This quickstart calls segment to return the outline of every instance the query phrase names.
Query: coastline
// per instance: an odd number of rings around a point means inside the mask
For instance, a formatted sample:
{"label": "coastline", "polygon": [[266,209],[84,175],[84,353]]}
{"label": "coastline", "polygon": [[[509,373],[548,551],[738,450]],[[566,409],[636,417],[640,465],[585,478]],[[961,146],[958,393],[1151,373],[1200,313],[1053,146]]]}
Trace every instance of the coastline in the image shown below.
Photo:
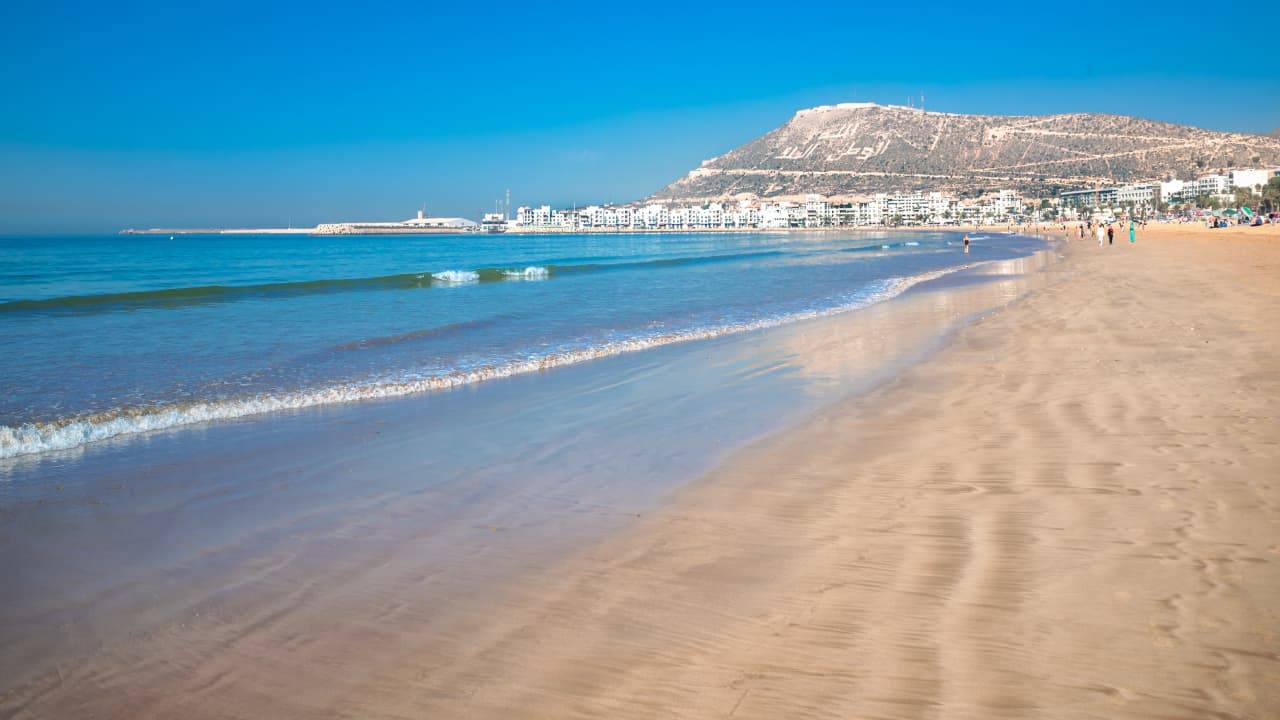
{"label": "coastline", "polygon": [[939,348],[955,327],[996,310],[1044,280],[1048,250],[1021,259],[998,261],[922,283],[899,297],[850,313],[599,360],[550,373],[509,378],[423,398],[356,403],[91,444],[79,450],[7,460],[0,509],[10,533],[0,544],[0,565],[13,581],[1,594],[0,675],[0,717],[115,717],[336,716],[361,693],[364,680],[386,674],[426,648],[461,647],[531,580],[558,572],[566,557],[602,541],[665,503],[669,493],[711,469],[738,447],[794,424],[839,397],[864,390]]}
{"label": "coastline", "polygon": [[[1276,272],[1280,259],[1275,240],[1152,227],[1133,246],[1071,241],[1046,251],[1067,257],[1039,272],[1022,260],[1002,263],[1007,278],[955,274],[856,313],[593,362],[542,377],[515,378],[438,396],[439,402],[386,401],[156,436],[46,463],[59,493],[9,506],[11,562],[53,569],[74,555],[89,584],[49,603],[38,591],[67,583],[59,577],[19,576],[4,604],[9,687],[0,688],[0,717],[911,717],[1037,717],[1262,716],[1278,706],[1277,613],[1277,462]],[[476,425],[498,446],[534,427],[563,427],[571,434],[486,463],[478,480],[457,474],[484,449],[449,435]],[[925,350],[890,331],[905,324],[928,335],[926,318],[975,318]],[[746,445],[729,440],[731,423],[792,407],[779,431],[741,430]],[[701,436],[722,445],[696,479],[686,443]],[[708,402],[700,372],[740,378]],[[742,394],[766,373],[779,394]],[[878,368],[856,388],[836,379]],[[472,399],[500,394],[515,412]],[[808,412],[779,402],[808,396]],[[652,397],[642,383],[665,388],[670,397]],[[438,433],[444,453],[423,443]],[[101,536],[115,541],[85,552]]]}
{"label": "coastline", "polygon": [[0,427],[0,461],[77,449],[96,443],[157,431],[167,431],[214,422],[227,421],[340,404],[429,394],[522,375],[534,374],[619,355],[649,351],[658,348],[781,327],[789,324],[854,312],[894,298],[916,285],[980,266],[976,263],[895,279],[873,292],[864,293],[846,303],[821,310],[803,311],[784,316],[666,333],[643,338],[624,339],[589,348],[546,353],[506,362],[406,380],[373,381],[354,386],[317,388],[293,393],[270,394],[266,393],[231,399],[90,414],[59,421]]}
{"label": "coastline", "polygon": [[584,552],[565,567],[527,584],[458,648],[423,647],[347,704],[365,716],[572,717],[920,717],[1264,717],[1280,709],[1280,616],[1279,455],[1276,274],[1280,255],[1274,236],[1246,238],[1156,227],[1141,235],[1137,246],[1068,242],[1064,280],[966,329],[943,351],[867,396],[848,399],[795,428],[745,449],[626,531]]}
{"label": "coastline", "polygon": [[1280,15],[1261,6],[817,5],[131,4],[23,2],[5,12],[6,106],[0,129],[0,720],[1280,720],[1280,62]]}

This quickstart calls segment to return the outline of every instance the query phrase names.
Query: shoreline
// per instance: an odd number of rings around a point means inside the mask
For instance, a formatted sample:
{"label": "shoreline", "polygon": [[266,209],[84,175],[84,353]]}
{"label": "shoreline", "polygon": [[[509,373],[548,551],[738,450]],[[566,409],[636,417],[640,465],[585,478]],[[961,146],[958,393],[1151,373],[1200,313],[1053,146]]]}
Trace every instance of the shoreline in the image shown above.
{"label": "shoreline", "polygon": [[608,717],[914,717],[924,709],[951,717],[1264,717],[1280,710],[1280,662],[1273,643],[1280,634],[1280,516],[1277,346],[1279,239],[1254,237],[1216,246],[1220,234],[1157,230],[1140,235],[1138,246],[1069,242],[1063,280],[958,333],[947,348],[872,393],[837,403],[795,428],[752,444],[629,528],[522,588],[455,652],[426,646],[345,706],[368,716]]}
{"label": "shoreline", "polygon": [[615,341],[589,349],[566,350],[515,361],[410,380],[399,380],[301,390],[291,393],[266,393],[218,401],[202,401],[141,409],[130,407],[46,422],[0,426],[0,461],[76,449],[99,442],[157,431],[171,431],[199,425],[356,402],[416,396],[462,388],[479,383],[548,371],[614,356],[647,351],[668,346],[781,327],[795,323],[853,312],[893,299],[917,284],[972,269],[980,264],[968,264],[899,279],[884,288],[847,303],[822,310],[807,311],[747,322],[671,332],[651,337]]}
{"label": "shoreline", "polygon": [[[580,399],[552,415],[539,402],[511,415],[632,440],[656,456],[683,455],[672,439],[719,435],[729,419],[762,410],[757,399],[726,409],[712,422],[689,419],[687,388],[658,403],[650,420],[674,434],[652,437],[636,426],[636,377],[667,385],[700,367],[752,376],[778,365],[761,347],[792,360],[817,408],[737,447],[691,482],[656,489],[672,472],[630,452],[605,451],[571,470],[563,462],[586,448],[557,441],[527,454],[547,459],[538,475],[526,476],[504,459],[490,471],[519,483],[456,484],[466,504],[454,505],[450,489],[401,487],[439,459],[421,443],[434,432],[494,422],[399,401],[300,415],[269,425],[276,437],[245,445],[252,423],[208,428],[212,462],[165,498],[136,480],[157,475],[123,458],[96,483],[125,486],[130,499],[69,486],[57,501],[82,518],[120,514],[132,572],[151,567],[155,575],[111,580],[110,562],[82,561],[123,618],[97,617],[89,633],[57,604],[35,616],[8,602],[9,618],[58,626],[49,643],[86,635],[102,644],[80,659],[62,649],[56,672],[22,665],[23,684],[0,690],[2,717],[657,717],[1036,717],[1265,716],[1280,705],[1280,668],[1271,641],[1280,635],[1280,498],[1271,479],[1279,470],[1277,350],[1279,239],[1148,229],[1135,245],[1066,241],[1043,252],[1062,255],[1027,292],[1016,292],[1030,263],[1006,261],[1007,280],[944,278],[857,313],[736,337],[584,364],[563,374],[475,387],[501,396],[522,385],[559,401],[572,378],[595,377]],[[905,308],[961,318],[959,300],[978,287],[998,303],[851,395],[835,379],[871,341],[902,353],[901,342],[875,331],[917,321]],[[145,554],[160,545],[138,530],[181,526],[185,553],[157,564]],[[252,523],[252,512],[271,518],[266,535],[201,540],[200,528]],[[154,437],[156,469],[192,461],[188,444]],[[19,634],[8,661],[52,659]],[[581,411],[605,404],[620,418],[616,427]],[[467,393],[446,393],[458,411],[477,412]],[[640,504],[613,493],[619,481],[649,498]],[[47,552],[25,523],[12,534]],[[144,518],[129,517],[135,494],[149,505]],[[557,538],[566,546],[548,556],[537,539]],[[187,522],[173,523],[158,509],[171,502]],[[474,448],[450,444],[448,453],[471,458]]]}
{"label": "shoreline", "polygon": [[[385,674],[426,646],[441,651],[480,629],[531,580],[557,572],[564,559],[613,535],[666,502],[667,493],[709,470],[736,448],[802,421],[810,412],[935,353],[955,325],[994,311],[1038,279],[1045,250],[1034,257],[999,262],[919,285],[896,299],[852,313],[587,363],[543,376],[524,376],[433,397],[354,404],[170,433],[19,461],[2,497],[11,535],[0,547],[0,567],[14,569],[0,628],[0,673],[14,684],[0,688],[0,716],[118,717],[333,716],[362,693],[362,680]],[[179,711],[168,698],[188,698]]]}
{"label": "shoreline", "polygon": [[[286,412],[357,402],[430,394],[521,375],[534,374],[613,356],[652,350],[661,347],[774,328],[855,311],[891,300],[918,284],[993,262],[977,260],[940,269],[874,282],[835,305],[745,320],[724,322],[626,338],[619,338],[587,347],[571,347],[530,353],[518,358],[408,378],[390,374],[364,381],[211,399],[124,407],[0,426],[0,461],[72,450],[119,438]],[[469,271],[475,278],[462,284],[480,281],[476,271]]]}

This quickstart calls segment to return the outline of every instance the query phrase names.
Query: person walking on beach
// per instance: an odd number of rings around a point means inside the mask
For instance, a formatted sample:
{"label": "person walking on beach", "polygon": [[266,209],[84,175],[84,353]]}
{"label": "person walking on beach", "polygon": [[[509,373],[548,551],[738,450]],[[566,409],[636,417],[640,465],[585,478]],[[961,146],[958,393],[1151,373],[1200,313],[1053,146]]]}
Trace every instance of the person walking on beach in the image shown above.
{"label": "person walking on beach", "polygon": [[1135,234],[1135,224],[1131,219],[1129,227],[1129,237],[1131,244],[1136,243]]}
{"label": "person walking on beach", "polygon": [[1104,230],[1101,223],[1096,226],[1095,234],[1099,247],[1104,246],[1105,242],[1105,235]]}
{"label": "person walking on beach", "polygon": [[1113,224],[1108,224],[1106,230],[1108,245],[1112,245],[1114,242],[1114,236],[1115,230]]}
{"label": "person walking on beach", "polygon": [[970,238],[966,233],[963,238],[964,254],[968,254],[970,251]]}

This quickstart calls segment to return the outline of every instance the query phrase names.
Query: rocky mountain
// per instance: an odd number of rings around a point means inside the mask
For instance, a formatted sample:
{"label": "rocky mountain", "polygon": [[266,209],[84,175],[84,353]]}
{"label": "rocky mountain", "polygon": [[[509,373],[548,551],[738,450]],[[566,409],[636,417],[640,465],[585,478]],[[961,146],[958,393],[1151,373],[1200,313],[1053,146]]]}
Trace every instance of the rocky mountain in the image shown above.
{"label": "rocky mountain", "polygon": [[868,103],[852,103],[801,110],[786,124],[701,166],[654,195],[656,199],[693,200],[781,197],[818,193],[834,198],[857,197],[879,192],[941,190],[968,196],[995,189],[1010,188],[1040,196],[1057,190],[1206,173],[1225,168],[1280,164],[1280,138],[1251,134],[1219,132],[1131,117],[1088,113],[1042,116],[963,115]]}

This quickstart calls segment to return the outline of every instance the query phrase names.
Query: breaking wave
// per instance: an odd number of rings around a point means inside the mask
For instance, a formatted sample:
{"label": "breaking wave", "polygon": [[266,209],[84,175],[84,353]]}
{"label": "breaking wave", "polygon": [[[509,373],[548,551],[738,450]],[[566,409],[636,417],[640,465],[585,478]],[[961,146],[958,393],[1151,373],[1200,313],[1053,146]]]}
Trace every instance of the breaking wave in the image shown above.
{"label": "breaking wave", "polygon": [[258,394],[229,399],[176,403],[172,405],[125,408],[45,422],[0,427],[0,459],[69,449],[122,436],[274,412],[299,410],[324,405],[396,397],[447,389],[489,380],[542,371],[596,359],[669,345],[780,326],[788,323],[845,313],[896,297],[914,285],[976,266],[972,263],[910,276],[882,280],[842,297],[832,306],[777,315],[741,322],[674,331],[643,333],[586,347],[561,349],[428,376],[406,376],[289,392]]}
{"label": "breaking wave", "polygon": [[502,271],[504,277],[512,279],[536,280],[546,279],[550,273],[546,267],[536,266],[532,266],[519,270],[506,270]]}
{"label": "breaking wave", "polygon": [[439,281],[450,284],[458,284],[478,282],[480,278],[479,272],[471,271],[448,270],[432,274],[432,278]]}
{"label": "breaking wave", "polygon": [[639,269],[657,269],[765,258],[783,255],[783,250],[760,251],[677,257],[635,261],[552,264],[514,268],[447,269],[430,272],[418,272],[361,278],[340,278],[238,285],[216,285],[69,296],[0,302],[0,313],[25,312],[85,314],[153,308],[166,308],[257,299],[364,291],[417,289],[479,282],[483,283],[516,280],[538,280],[574,274]]}

